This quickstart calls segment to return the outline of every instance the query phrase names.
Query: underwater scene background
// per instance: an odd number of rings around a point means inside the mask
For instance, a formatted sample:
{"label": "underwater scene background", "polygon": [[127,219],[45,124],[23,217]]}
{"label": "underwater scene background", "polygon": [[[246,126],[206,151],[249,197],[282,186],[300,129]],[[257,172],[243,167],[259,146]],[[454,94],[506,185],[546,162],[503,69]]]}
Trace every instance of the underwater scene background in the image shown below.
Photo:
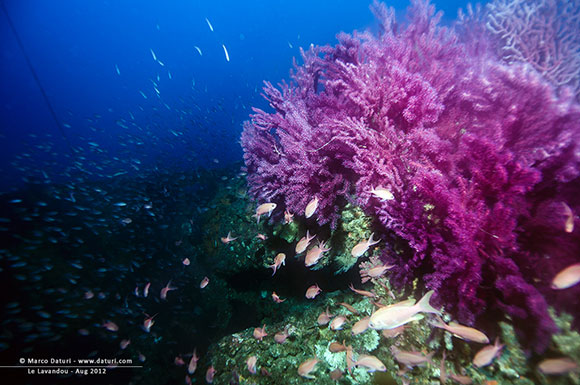
{"label": "underwater scene background", "polygon": [[499,0],[473,5],[465,2],[263,1],[234,2],[28,1],[0,0],[0,101],[0,377],[5,384],[453,384],[580,384],[580,1]]}

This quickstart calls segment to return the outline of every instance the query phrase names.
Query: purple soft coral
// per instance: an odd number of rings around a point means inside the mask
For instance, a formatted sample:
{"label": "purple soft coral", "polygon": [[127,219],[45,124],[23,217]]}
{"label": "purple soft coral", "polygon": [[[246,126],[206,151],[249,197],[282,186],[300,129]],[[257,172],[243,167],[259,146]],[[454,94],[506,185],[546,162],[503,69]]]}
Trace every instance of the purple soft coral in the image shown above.
{"label": "purple soft coral", "polygon": [[[245,125],[242,140],[251,194],[260,201],[274,201],[294,213],[302,212],[312,196],[319,197],[318,223],[335,225],[344,202],[354,198],[369,215],[375,216],[384,236],[398,252],[385,252],[383,258],[397,266],[392,270],[394,282],[404,285],[420,277],[428,288],[437,289],[439,301],[462,322],[471,324],[498,319],[497,315],[482,317],[495,309],[510,315],[525,344],[539,351],[545,348],[555,328],[542,293],[549,293],[549,275],[546,271],[546,255],[552,255],[550,272],[579,259],[580,232],[565,233],[553,219],[544,220],[545,206],[564,202],[576,213],[580,208],[579,160],[580,108],[569,93],[558,96],[536,71],[522,65],[508,65],[458,39],[453,31],[438,26],[439,17],[427,2],[414,1],[408,27],[396,30],[393,11],[376,2],[372,7],[380,23],[382,33],[377,38],[370,33],[340,34],[337,47],[315,47],[303,53],[304,65],[296,67],[292,84],[281,84],[282,92],[267,84],[264,92],[276,112],[271,114],[258,110]],[[380,201],[370,191],[378,186],[388,189],[396,199]],[[568,251],[557,249],[552,242],[568,245]],[[537,236],[547,223],[552,229]],[[569,311],[578,313],[578,307],[568,307]]]}

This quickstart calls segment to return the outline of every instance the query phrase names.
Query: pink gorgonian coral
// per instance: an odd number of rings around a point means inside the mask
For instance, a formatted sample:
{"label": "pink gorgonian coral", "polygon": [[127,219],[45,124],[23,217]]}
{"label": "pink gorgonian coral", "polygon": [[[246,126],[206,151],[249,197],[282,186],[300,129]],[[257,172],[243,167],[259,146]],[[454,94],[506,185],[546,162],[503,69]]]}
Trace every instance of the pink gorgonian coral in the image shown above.
{"label": "pink gorgonian coral", "polygon": [[[533,68],[520,64],[507,64],[486,49],[474,49],[473,41],[460,40],[454,30],[439,26],[440,16],[428,2],[417,0],[412,3],[406,27],[396,25],[394,11],[375,1],[372,7],[381,27],[378,36],[368,32],[338,35],[338,44],[333,47],[312,47],[302,54],[304,63],[295,67],[290,84],[282,83],[279,90],[268,83],[263,90],[274,112],[257,111],[244,126],[242,142],[250,192],[259,203],[276,202],[283,212],[302,213],[313,196],[319,199],[318,223],[336,225],[345,202],[355,202],[376,219],[376,230],[387,243],[382,259],[395,266],[391,271],[392,280],[402,288],[418,277],[428,289],[436,289],[438,301],[461,322],[490,327],[505,315],[510,316],[525,345],[541,352],[547,345],[556,328],[547,311],[546,298],[579,316],[579,289],[571,289],[564,302],[553,296],[548,283],[558,270],[580,259],[580,231],[565,232],[563,217],[550,211],[550,207],[567,207],[574,213],[580,209],[579,161],[580,107],[570,92],[555,93],[555,87]],[[370,190],[379,187],[389,190],[395,199],[379,200]]]}

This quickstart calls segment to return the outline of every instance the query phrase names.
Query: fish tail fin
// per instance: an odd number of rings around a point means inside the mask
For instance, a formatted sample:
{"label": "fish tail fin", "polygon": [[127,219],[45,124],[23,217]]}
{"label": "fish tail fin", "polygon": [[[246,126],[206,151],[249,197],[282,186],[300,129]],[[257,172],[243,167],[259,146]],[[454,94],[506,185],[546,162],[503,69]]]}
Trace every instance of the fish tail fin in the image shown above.
{"label": "fish tail fin", "polygon": [[423,313],[424,312],[436,314],[440,314],[440,311],[431,306],[430,301],[431,298],[435,291],[431,290],[425,294],[417,304]]}
{"label": "fish tail fin", "polygon": [[494,346],[499,349],[502,350],[505,345],[500,342],[499,337],[496,337],[495,341],[494,342]]}
{"label": "fish tail fin", "polygon": [[368,245],[371,246],[376,244],[380,242],[380,238],[379,240],[373,240],[373,237],[374,233],[371,233],[370,237],[368,241]]}
{"label": "fish tail fin", "polygon": [[439,314],[436,314],[435,320],[431,322],[431,325],[442,329],[446,329],[446,325],[443,320]]}

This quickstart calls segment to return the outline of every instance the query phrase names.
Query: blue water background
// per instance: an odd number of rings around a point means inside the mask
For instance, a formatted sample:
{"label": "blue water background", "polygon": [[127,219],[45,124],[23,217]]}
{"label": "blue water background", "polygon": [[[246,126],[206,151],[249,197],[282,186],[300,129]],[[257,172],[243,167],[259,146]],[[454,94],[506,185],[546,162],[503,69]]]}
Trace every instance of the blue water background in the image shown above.
{"label": "blue water background", "polygon": [[[119,173],[133,174],[157,168],[178,172],[200,168],[239,167],[242,153],[238,141],[243,121],[248,119],[252,105],[267,110],[267,104],[259,94],[264,80],[276,83],[288,78],[293,58],[299,59],[299,48],[336,43],[336,33],[377,28],[368,2],[358,0],[280,1],[158,1],[4,0],[5,7],[61,125],[62,131],[52,117],[4,13],[0,12],[0,192],[17,190],[27,183],[57,183],[104,179]],[[465,1],[436,2],[437,9],[445,11],[444,22],[452,21]],[[403,15],[408,2],[391,2],[399,15]],[[222,44],[226,46],[230,57],[227,62]],[[205,18],[211,22],[214,32],[210,30]],[[199,54],[194,46],[198,46],[204,55]]]}

